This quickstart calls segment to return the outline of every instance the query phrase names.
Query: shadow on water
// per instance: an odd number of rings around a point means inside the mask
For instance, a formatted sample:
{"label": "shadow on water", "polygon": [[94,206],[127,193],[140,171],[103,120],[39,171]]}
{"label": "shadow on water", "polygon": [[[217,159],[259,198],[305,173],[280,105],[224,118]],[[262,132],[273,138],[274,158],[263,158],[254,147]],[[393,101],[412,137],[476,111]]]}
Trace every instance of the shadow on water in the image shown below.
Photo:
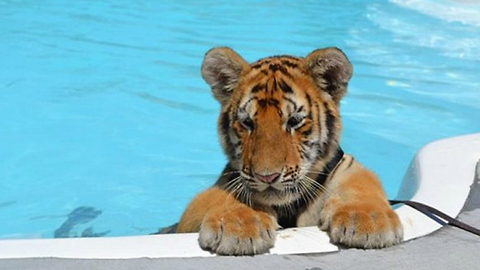
{"label": "shadow on water", "polygon": [[13,205],[17,203],[18,202],[13,200],[11,201],[0,202],[0,208],[8,207],[9,206]]}
{"label": "shadow on water", "polygon": [[67,219],[54,233],[55,238],[83,237],[99,237],[107,235],[110,231],[110,230],[98,233],[94,233],[93,227],[89,227],[83,231],[79,236],[73,231],[75,227],[79,225],[88,223],[92,221],[98,217],[102,212],[101,210],[96,210],[95,208],[82,206],[75,209],[69,214]]}

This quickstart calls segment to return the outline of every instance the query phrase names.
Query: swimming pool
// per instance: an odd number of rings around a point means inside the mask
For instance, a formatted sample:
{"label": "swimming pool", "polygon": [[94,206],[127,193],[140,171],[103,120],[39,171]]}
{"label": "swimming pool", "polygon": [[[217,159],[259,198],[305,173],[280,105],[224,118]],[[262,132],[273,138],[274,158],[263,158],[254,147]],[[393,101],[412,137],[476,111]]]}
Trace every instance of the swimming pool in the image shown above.
{"label": "swimming pool", "polygon": [[305,55],[315,48],[333,46],[342,47],[354,65],[354,76],[342,107],[344,123],[343,148],[382,176],[389,196],[394,197],[410,161],[419,147],[432,140],[480,131],[480,5],[442,0],[343,1],[339,3],[323,1],[241,1],[232,6],[228,1],[164,1],[160,3],[132,1],[100,2],[0,1],[0,131],[0,238],[45,238],[58,237],[143,235],[175,222],[192,196],[213,183],[225,164],[225,159],[217,141],[216,122],[219,107],[199,74],[199,68],[204,54],[211,46],[230,45],[250,61],[273,54]]}

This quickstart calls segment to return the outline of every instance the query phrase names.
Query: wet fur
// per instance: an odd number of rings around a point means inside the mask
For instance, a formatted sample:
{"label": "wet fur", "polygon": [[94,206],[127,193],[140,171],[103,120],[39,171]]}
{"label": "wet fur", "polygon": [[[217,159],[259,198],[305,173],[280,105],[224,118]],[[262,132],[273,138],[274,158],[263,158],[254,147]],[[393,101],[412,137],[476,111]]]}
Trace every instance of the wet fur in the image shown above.
{"label": "wet fur", "polygon": [[403,234],[402,226],[396,214],[390,207],[378,178],[349,155],[345,155],[331,172],[327,167],[338,153],[342,125],[339,111],[340,101],[347,91],[347,85],[352,73],[352,67],[344,53],[334,47],[316,50],[304,58],[288,56],[269,57],[250,64],[230,48],[214,48],[206,54],[202,67],[202,75],[222,107],[219,119],[219,133],[222,146],[229,161],[223,173],[215,185],[194,198],[184,213],[178,226],[177,232],[199,232],[199,243],[202,248],[222,255],[247,255],[264,253],[274,246],[276,229],[288,226],[318,226],[329,233],[332,242],[350,247],[369,248],[379,248],[393,245],[401,241]]}

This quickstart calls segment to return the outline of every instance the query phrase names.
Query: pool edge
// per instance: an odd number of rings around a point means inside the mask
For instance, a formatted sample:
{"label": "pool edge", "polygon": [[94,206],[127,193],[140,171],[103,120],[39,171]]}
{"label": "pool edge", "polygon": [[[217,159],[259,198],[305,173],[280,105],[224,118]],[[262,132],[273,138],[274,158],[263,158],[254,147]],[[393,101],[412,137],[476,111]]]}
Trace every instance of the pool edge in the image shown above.
{"label": "pool edge", "polygon": [[[470,192],[470,187],[475,176],[475,167],[480,157],[480,133],[451,138],[433,142],[419,150],[406,174],[402,186],[417,185],[418,189],[413,195],[412,200],[427,203],[452,216],[457,216],[461,211]],[[51,239],[17,240],[0,240],[0,259],[27,258],[53,258],[104,259],[163,258],[211,257],[211,254],[200,249],[197,243],[197,234],[184,234],[180,235],[165,235],[101,238]],[[337,247],[330,244],[326,234],[313,227],[291,229],[280,232],[276,246],[270,254],[300,254],[317,253],[337,251]],[[396,209],[404,225],[405,231],[405,241],[420,237],[439,229],[440,225],[414,210],[408,207],[403,206]],[[397,197],[405,196],[405,191],[401,189]],[[451,177],[455,178],[455,182],[452,186]],[[441,198],[449,198],[448,201]]]}

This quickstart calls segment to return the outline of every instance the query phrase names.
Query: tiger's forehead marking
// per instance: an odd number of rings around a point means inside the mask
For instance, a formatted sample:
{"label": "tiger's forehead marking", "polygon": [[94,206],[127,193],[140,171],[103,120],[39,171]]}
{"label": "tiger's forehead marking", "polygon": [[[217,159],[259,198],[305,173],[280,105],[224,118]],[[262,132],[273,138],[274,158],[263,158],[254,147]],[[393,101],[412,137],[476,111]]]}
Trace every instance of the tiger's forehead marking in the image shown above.
{"label": "tiger's forehead marking", "polygon": [[246,100],[243,106],[245,108],[255,101],[258,108],[264,108],[268,106],[272,106],[280,109],[281,104],[281,100],[285,98],[284,93],[278,89],[281,88],[276,77],[274,76],[268,76],[265,81],[254,85],[251,89],[249,94],[245,98]]}
{"label": "tiger's forehead marking", "polygon": [[298,108],[303,108],[302,104],[306,104],[309,98],[307,93],[304,93],[298,89],[300,81],[303,81],[306,74],[304,70],[305,63],[303,58],[288,56],[274,56],[259,60],[251,65],[250,73],[247,74],[244,86],[244,91],[243,102],[240,103],[240,109],[258,113],[258,109],[262,110],[270,107],[276,109],[279,113],[279,115],[283,115],[282,110],[286,110],[287,115],[298,110]]}
{"label": "tiger's forehead marking", "polygon": [[253,70],[258,70],[261,74],[267,75],[270,73],[274,73],[279,70],[283,75],[292,78],[291,69],[298,69],[301,67],[302,59],[297,57],[282,55],[284,56],[275,56],[262,59],[258,61],[251,66]]}
{"label": "tiger's forehead marking", "polygon": [[287,81],[294,82],[299,72],[303,73],[302,65],[304,59],[291,56],[274,56],[259,60],[251,65],[251,73],[246,77],[250,78],[247,83],[247,92],[254,94],[261,92],[268,92],[272,93],[280,89],[285,94],[293,94],[294,92],[291,85]]}

